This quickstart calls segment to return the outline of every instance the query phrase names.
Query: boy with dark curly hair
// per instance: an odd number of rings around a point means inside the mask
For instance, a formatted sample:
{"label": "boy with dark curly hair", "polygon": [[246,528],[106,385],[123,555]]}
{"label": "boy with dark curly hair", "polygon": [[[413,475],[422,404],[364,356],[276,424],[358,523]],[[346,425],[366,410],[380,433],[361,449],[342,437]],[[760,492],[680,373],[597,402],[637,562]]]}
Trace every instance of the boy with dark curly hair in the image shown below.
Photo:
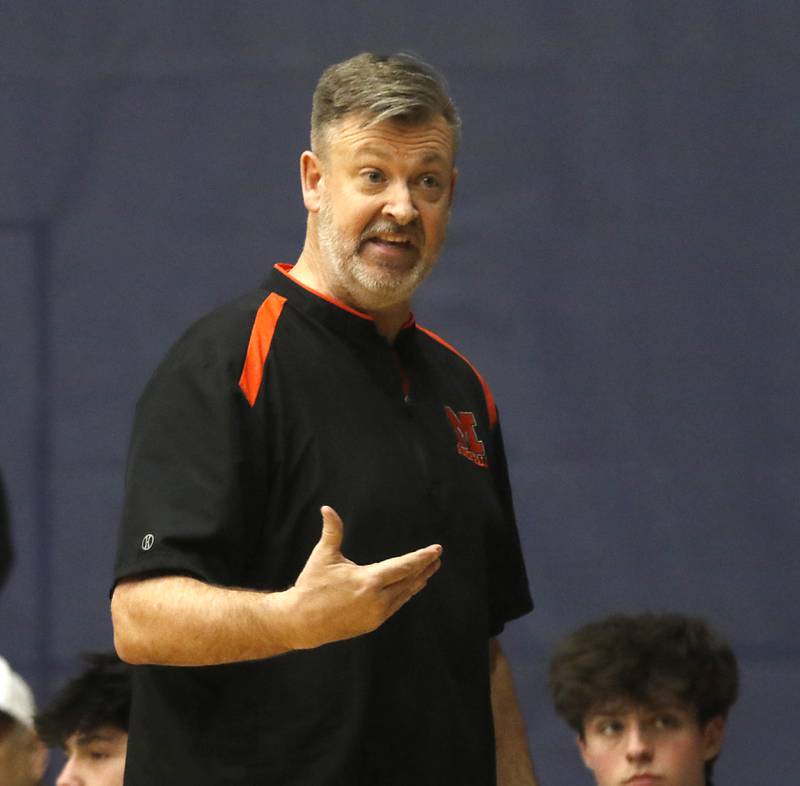
{"label": "boy with dark curly hair", "polygon": [[86,656],[88,668],[64,687],[35,719],[36,729],[41,739],[49,746],[63,748],[67,755],[67,761],[56,782],[56,786],[122,786],[128,739],[128,721],[131,699],[131,667],[123,662],[113,653],[100,653]]}
{"label": "boy with dark curly hair", "polygon": [[738,668],[731,646],[701,619],[677,614],[645,614],[635,616],[615,615],[582,627],[561,641],[550,663],[550,687],[556,710],[576,732],[581,757],[601,786],[711,786],[713,766],[722,746],[727,715],[738,694]]}

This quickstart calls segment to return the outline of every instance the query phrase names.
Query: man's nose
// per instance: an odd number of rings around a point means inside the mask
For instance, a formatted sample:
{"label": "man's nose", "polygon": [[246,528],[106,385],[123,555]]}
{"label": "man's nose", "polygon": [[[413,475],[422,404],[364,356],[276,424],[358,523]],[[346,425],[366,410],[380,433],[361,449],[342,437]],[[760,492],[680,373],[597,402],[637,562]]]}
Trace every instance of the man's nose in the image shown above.
{"label": "man's nose", "polygon": [[387,200],[383,209],[383,215],[393,220],[400,225],[407,225],[413,221],[418,217],[419,213],[414,203],[413,197],[407,184],[403,183],[396,183],[387,191]]}
{"label": "man's nose", "polygon": [[653,757],[653,748],[651,739],[644,729],[640,725],[634,724],[628,731],[626,738],[626,758],[632,763],[645,763],[651,761]]}

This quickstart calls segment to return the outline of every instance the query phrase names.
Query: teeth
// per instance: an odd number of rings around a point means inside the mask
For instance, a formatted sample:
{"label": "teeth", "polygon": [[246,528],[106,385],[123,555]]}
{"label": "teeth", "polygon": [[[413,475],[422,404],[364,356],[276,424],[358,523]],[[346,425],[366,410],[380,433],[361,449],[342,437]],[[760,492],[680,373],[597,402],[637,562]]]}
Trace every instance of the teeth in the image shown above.
{"label": "teeth", "polygon": [[404,243],[408,242],[408,238],[398,235],[383,234],[375,236],[377,237],[375,238],[385,242],[396,243]]}

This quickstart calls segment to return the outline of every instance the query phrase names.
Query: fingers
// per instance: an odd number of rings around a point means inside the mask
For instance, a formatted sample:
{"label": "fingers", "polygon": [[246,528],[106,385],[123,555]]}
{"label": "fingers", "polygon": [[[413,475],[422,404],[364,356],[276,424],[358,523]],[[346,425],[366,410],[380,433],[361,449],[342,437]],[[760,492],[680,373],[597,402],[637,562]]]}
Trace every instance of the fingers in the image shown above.
{"label": "fingers", "polygon": [[369,566],[378,576],[382,585],[387,586],[411,577],[415,577],[423,572],[434,563],[438,562],[442,553],[442,547],[438,545],[432,545],[400,556],[387,559]]}
{"label": "fingers", "polygon": [[395,582],[385,585],[383,590],[390,591],[396,591],[400,593],[408,592],[412,595],[417,593],[426,585],[428,581],[441,567],[441,559],[436,559],[418,572],[411,574],[405,578]]}
{"label": "fingers", "polygon": [[334,509],[328,506],[322,506],[321,510],[322,518],[322,532],[319,543],[341,552],[341,548],[343,537],[343,523],[341,519]]}
{"label": "fingers", "polygon": [[390,617],[394,614],[413,597],[425,588],[430,578],[441,566],[441,561],[437,560],[417,576],[411,577],[384,588],[384,592],[388,599],[386,617]]}
{"label": "fingers", "polygon": [[[381,590],[402,582],[405,586],[397,587],[398,593],[402,594],[407,591],[415,592],[419,591],[440,566],[442,548],[438,543],[412,552],[361,567],[361,569],[370,573],[375,586]],[[343,559],[342,548],[344,525],[341,518],[335,510],[329,506],[325,505],[320,508],[322,519],[322,532],[315,551],[321,547],[335,553],[338,559]]]}
{"label": "fingers", "polygon": [[372,564],[359,565],[346,558],[342,551],[344,525],[339,515],[330,506],[321,506],[322,528],[320,538],[291,589],[300,615],[303,619],[301,644],[294,642],[293,646],[307,648],[368,633],[381,625],[411,598],[423,589],[430,578],[441,566],[442,546],[434,545]]}
{"label": "fingers", "polygon": [[439,570],[441,566],[441,559],[437,559],[427,567],[419,579],[423,582],[419,589],[421,589],[431,576],[435,574]]}

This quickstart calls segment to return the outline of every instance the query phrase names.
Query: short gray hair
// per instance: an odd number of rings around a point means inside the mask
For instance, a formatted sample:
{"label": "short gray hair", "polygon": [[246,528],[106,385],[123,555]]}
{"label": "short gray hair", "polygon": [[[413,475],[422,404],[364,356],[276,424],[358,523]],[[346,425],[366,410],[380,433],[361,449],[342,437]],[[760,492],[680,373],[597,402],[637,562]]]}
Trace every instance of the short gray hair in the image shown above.
{"label": "short gray hair", "polygon": [[461,122],[456,106],[448,94],[446,81],[434,68],[414,55],[407,53],[385,55],[363,53],[331,66],[324,71],[313,95],[311,121],[311,149],[320,154],[324,145],[324,133],[333,124],[349,115],[365,115],[365,127],[389,120],[415,125],[429,122],[442,115],[453,132],[454,153],[459,147]]}

